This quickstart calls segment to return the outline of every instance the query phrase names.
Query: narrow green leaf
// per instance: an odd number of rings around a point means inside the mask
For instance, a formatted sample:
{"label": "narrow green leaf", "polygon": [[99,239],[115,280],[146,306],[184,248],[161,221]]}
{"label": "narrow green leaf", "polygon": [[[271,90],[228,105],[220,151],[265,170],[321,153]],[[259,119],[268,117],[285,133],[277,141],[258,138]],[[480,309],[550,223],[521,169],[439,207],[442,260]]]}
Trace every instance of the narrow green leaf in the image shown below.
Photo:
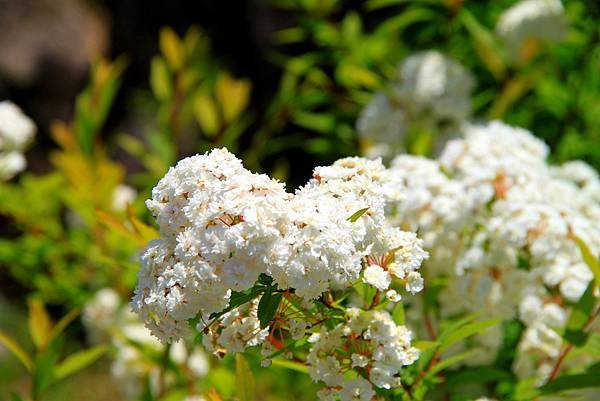
{"label": "narrow green leaf", "polygon": [[42,301],[36,298],[30,298],[27,302],[29,310],[29,329],[31,337],[37,349],[44,349],[48,342],[50,332],[52,328],[52,324]]}
{"label": "narrow green leaf", "polygon": [[355,222],[370,209],[368,207],[359,210],[353,214],[348,218],[348,221],[353,222]]}
{"label": "narrow green leaf", "polygon": [[403,303],[402,302],[398,302],[394,308],[392,313],[392,317],[394,321],[397,325],[404,325],[405,321],[405,316]]}
{"label": "narrow green leaf", "polygon": [[167,66],[164,60],[160,57],[157,56],[152,59],[150,75],[150,85],[155,97],[161,101],[167,101],[171,97],[172,91],[172,86],[170,74]]}
{"label": "narrow green leaf", "polygon": [[591,252],[589,248],[581,238],[575,236],[575,240],[579,247],[585,262],[593,273],[595,278],[596,286],[600,288],[600,262]]}
{"label": "narrow green leaf", "polygon": [[79,315],[80,311],[79,309],[73,309],[60,319],[57,323],[52,329],[49,335],[48,342],[52,341],[65,330],[68,325]]}
{"label": "narrow green leaf", "polygon": [[567,390],[572,390],[586,388],[600,387],[600,373],[596,371],[590,371],[581,374],[567,375],[559,376],[551,382],[545,385],[540,388],[541,393],[546,395],[561,392]]}
{"label": "narrow green leaf", "polygon": [[267,327],[275,315],[279,306],[279,304],[282,298],[282,293],[277,293],[273,294],[272,287],[267,287],[267,289],[259,301],[257,313],[260,323],[261,330]]}
{"label": "narrow green leaf", "polygon": [[509,380],[513,377],[509,372],[492,367],[484,366],[477,367],[462,369],[455,374],[447,376],[447,383],[449,388],[460,385],[469,384],[479,384],[495,382],[503,380]]}
{"label": "narrow green leaf", "polygon": [[0,329],[0,342],[20,361],[29,372],[31,372],[33,364],[31,359],[18,343],[11,338],[2,331]]}
{"label": "narrow green leaf", "polygon": [[504,60],[502,59],[493,35],[486,26],[483,26],[464,6],[459,14],[458,18],[462,23],[471,36],[475,50],[482,61],[495,78],[499,81],[506,75],[506,66]]}
{"label": "narrow green leaf", "polygon": [[430,370],[427,376],[431,377],[436,375],[439,372],[444,370],[449,367],[458,363],[482,351],[478,350],[470,350],[450,357],[439,362]]}
{"label": "narrow green leaf", "polygon": [[440,353],[444,352],[447,348],[456,343],[468,337],[478,333],[482,332],[488,328],[497,325],[502,321],[499,319],[492,319],[479,322],[474,322],[466,325],[448,335],[441,343],[439,350]]}
{"label": "narrow green leaf", "polygon": [[285,359],[279,358],[275,358],[273,359],[272,360],[272,365],[281,367],[296,371],[307,374],[308,373],[308,369],[305,365]]}
{"label": "narrow green leaf", "polygon": [[572,309],[566,328],[564,335],[565,340],[576,346],[583,346],[587,340],[588,334],[583,331],[592,313],[596,301],[593,293],[594,291],[594,283],[591,282],[582,296]]}
{"label": "narrow green leaf", "polygon": [[103,346],[98,346],[75,353],[69,356],[63,361],[57,365],[54,371],[54,376],[56,380],[60,380],[85,368],[90,365],[103,355],[108,350],[107,346],[101,345]]}
{"label": "narrow green leaf", "polygon": [[439,342],[435,341],[428,341],[422,340],[424,341],[417,341],[413,342],[413,346],[421,351],[423,351],[439,346]]}
{"label": "narrow green leaf", "polygon": [[241,353],[237,353],[235,357],[236,363],[236,394],[239,401],[254,401],[255,397],[255,387],[254,378],[252,374],[252,371],[243,355]]}

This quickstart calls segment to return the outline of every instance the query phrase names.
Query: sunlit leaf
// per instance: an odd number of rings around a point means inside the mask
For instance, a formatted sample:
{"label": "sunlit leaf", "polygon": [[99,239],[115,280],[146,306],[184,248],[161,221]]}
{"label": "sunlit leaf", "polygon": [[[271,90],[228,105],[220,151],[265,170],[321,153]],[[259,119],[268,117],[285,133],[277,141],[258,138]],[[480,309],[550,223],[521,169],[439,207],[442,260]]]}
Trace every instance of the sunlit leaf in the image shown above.
{"label": "sunlit leaf", "polygon": [[29,319],[28,319],[30,335],[35,345],[38,349],[44,349],[48,342],[50,332],[52,328],[52,323],[48,314],[41,300],[36,298],[29,298],[27,301],[29,313]]}
{"label": "sunlit leaf", "polygon": [[6,334],[0,330],[0,343],[4,345],[23,365],[28,371],[32,370],[33,363],[31,359],[19,344]]}
{"label": "sunlit leaf", "polygon": [[487,329],[500,323],[502,321],[499,319],[492,319],[483,321],[470,323],[463,326],[452,332],[446,336],[443,340],[439,339],[441,344],[439,350],[440,353],[443,353],[447,348],[456,343],[466,338],[479,333],[483,333]]}
{"label": "sunlit leaf", "polygon": [[171,78],[166,64],[162,58],[158,57],[154,57],[151,62],[150,83],[151,88],[156,98],[162,101],[168,100],[171,96],[172,90]]}
{"label": "sunlit leaf", "polygon": [[348,216],[348,221],[352,222],[356,222],[360,217],[366,213],[369,209],[368,207],[361,209],[352,214],[349,218]]}
{"label": "sunlit leaf", "polygon": [[160,29],[159,40],[159,44],[162,53],[166,59],[169,66],[173,71],[179,71],[183,66],[185,58],[185,53],[183,45],[180,39],[173,29],[169,27],[164,27]]}
{"label": "sunlit leaf", "polygon": [[251,86],[250,81],[243,79],[237,80],[233,78],[227,73],[221,72],[217,78],[215,90],[217,99],[223,113],[223,116],[226,122],[231,122],[245,109],[249,101]]}
{"label": "sunlit leaf", "polygon": [[108,350],[107,346],[101,345],[103,346],[98,346],[75,353],[69,356],[63,361],[57,365],[54,371],[54,376],[56,380],[60,380],[66,377],[84,369],[93,363],[103,355]]}
{"label": "sunlit leaf", "polygon": [[251,370],[245,358],[240,352],[235,355],[236,367],[236,394],[239,401],[254,401],[255,397],[255,387],[254,378]]}
{"label": "sunlit leaf", "polygon": [[589,320],[596,302],[594,295],[594,282],[592,281],[588,286],[586,290],[578,302],[573,307],[565,330],[564,337],[569,342],[577,346],[583,346],[587,340],[588,334],[584,332],[585,326]]}
{"label": "sunlit leaf", "polygon": [[220,119],[216,105],[213,99],[206,93],[201,92],[196,95],[194,102],[194,114],[198,123],[204,132],[209,136],[214,136],[220,128]]}
{"label": "sunlit leaf", "polygon": [[597,288],[600,287],[600,262],[592,253],[589,248],[581,238],[575,236],[575,240],[579,247],[585,262],[588,266],[594,275]]}

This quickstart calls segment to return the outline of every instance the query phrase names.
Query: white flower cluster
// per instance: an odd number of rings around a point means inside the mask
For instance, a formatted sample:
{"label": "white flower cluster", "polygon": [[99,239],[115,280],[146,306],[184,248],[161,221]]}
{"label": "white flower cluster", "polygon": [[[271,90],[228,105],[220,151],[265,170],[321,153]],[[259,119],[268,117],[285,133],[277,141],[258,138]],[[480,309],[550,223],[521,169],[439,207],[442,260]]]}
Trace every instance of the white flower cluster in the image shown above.
{"label": "white flower cluster", "polygon": [[[418,359],[419,351],[411,345],[411,332],[403,326],[397,326],[386,311],[372,311],[366,312],[356,308],[348,308],[347,313],[347,321],[332,329],[322,328],[321,332],[312,334],[308,341],[313,344],[307,359],[312,380],[325,382],[326,386],[319,394],[321,400],[333,400],[337,394],[342,401],[362,400],[369,401],[375,394],[372,385],[386,390],[400,385],[399,369],[403,366],[410,365]],[[360,375],[355,380],[344,380],[345,373],[352,370]]]}
{"label": "white flower cluster", "polygon": [[[244,168],[239,160],[225,149],[216,149],[203,155],[198,155],[182,160],[159,182],[147,204],[160,226],[161,239],[151,243],[144,252],[138,284],[132,306],[156,336],[166,341],[180,338],[189,331],[188,320],[200,315],[204,318],[227,307],[232,291],[243,291],[253,286],[260,274],[271,276],[280,290],[293,289],[296,295],[308,301],[315,299],[332,286],[340,287],[349,286],[358,279],[365,261],[387,268],[390,274],[407,281],[410,291],[417,292],[422,285],[417,269],[426,255],[419,240],[412,234],[387,226],[384,217],[385,208],[400,199],[400,194],[389,185],[388,172],[380,162],[356,158],[341,159],[331,166],[315,168],[312,180],[292,194],[287,193],[283,185],[265,175],[254,174]],[[377,285],[385,290],[385,282]]]}
{"label": "white flower cluster", "polygon": [[436,51],[424,51],[408,57],[399,68],[397,82],[391,85],[389,92],[375,94],[371,102],[360,115],[356,125],[369,157],[389,157],[404,150],[409,129],[434,130],[441,135],[449,134],[452,129],[460,125],[470,114],[470,96],[475,83],[472,75],[460,64]]}
{"label": "white flower cluster", "polygon": [[567,24],[563,6],[560,0],[522,0],[503,12],[499,18],[496,28],[497,34],[504,42],[510,55],[513,59],[519,59],[522,55],[521,53],[530,41],[539,40],[552,43],[559,42],[563,39],[566,34]]}
{"label": "white flower cluster", "polygon": [[8,180],[18,173],[24,170],[26,166],[26,161],[23,153],[35,135],[36,128],[32,120],[24,114],[16,105],[9,101],[0,101],[0,180]]}
{"label": "white flower cluster", "polygon": [[[449,276],[449,283],[440,295],[442,317],[468,312],[482,311],[485,316],[521,320],[526,327],[519,346],[521,352],[513,369],[525,377],[538,368],[541,375],[558,354],[561,342],[558,332],[565,327],[570,304],[579,300],[593,277],[583,259],[575,238],[581,238],[596,256],[600,251],[600,181],[596,172],[582,162],[572,162],[557,168],[546,164],[547,146],[525,130],[511,127],[499,122],[465,126],[465,138],[449,142],[439,158],[435,160],[403,155],[395,159],[390,170],[395,184],[404,192],[406,199],[398,208],[395,222],[406,229],[418,230],[431,256],[425,265],[426,280],[439,276]],[[500,326],[478,338],[485,350],[477,362],[490,362],[502,340]]]}
{"label": "white flower cluster", "polygon": [[[84,306],[82,318],[89,340],[94,343],[101,343],[111,341],[114,351],[112,355],[111,375],[127,399],[137,399],[141,396],[147,381],[154,394],[158,393],[159,382],[163,381],[167,385],[176,381],[172,371],[165,374],[168,376],[161,380],[161,368],[150,355],[166,352],[165,345],[158,341],[142,323],[137,316],[133,314],[115,291],[107,287],[97,292],[95,296]],[[204,352],[198,347],[188,350],[184,342],[180,341],[171,345],[169,352],[169,361],[173,364],[181,367],[191,381],[196,381],[208,374],[209,362]]]}

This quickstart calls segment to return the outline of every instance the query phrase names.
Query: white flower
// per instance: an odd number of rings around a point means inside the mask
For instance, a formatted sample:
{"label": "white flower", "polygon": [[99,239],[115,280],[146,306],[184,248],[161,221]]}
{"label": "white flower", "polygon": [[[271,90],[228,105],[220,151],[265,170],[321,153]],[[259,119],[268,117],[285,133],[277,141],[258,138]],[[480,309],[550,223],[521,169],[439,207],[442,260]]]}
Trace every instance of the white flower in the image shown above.
{"label": "white flower", "polygon": [[[441,318],[480,311],[488,316],[508,320],[518,318],[525,326],[525,334],[522,338],[517,359],[513,368],[519,375],[541,371],[545,358],[555,355],[560,346],[558,332],[564,329],[571,304],[578,301],[593,278],[573,237],[581,238],[596,257],[600,252],[600,204],[596,188],[600,188],[599,175],[583,162],[571,162],[563,166],[552,166],[547,163],[548,147],[528,131],[497,122],[463,125],[464,137],[450,141],[436,160],[403,155],[393,160],[388,179],[406,195],[392,212],[389,220],[399,227],[417,230],[430,257],[425,262],[429,278],[443,277],[449,281],[439,294]],[[502,342],[501,333],[474,336],[472,347],[481,347],[484,358],[495,355]],[[400,276],[414,291],[423,287],[416,271],[411,283],[410,273]],[[394,262],[386,268],[394,275]],[[466,362],[477,364],[476,358]]]}
{"label": "white flower", "polygon": [[136,199],[137,195],[137,191],[133,188],[127,185],[120,184],[116,187],[113,193],[112,202],[112,207],[114,211],[122,211],[126,209],[127,205],[132,203]]}
{"label": "white flower", "polygon": [[86,328],[89,337],[92,342],[97,343],[107,338],[106,334],[119,320],[122,302],[117,292],[109,288],[105,288],[98,291],[91,300],[86,303],[82,312],[82,321]]}
{"label": "white flower", "polygon": [[26,161],[23,153],[35,135],[36,129],[35,125],[31,119],[24,114],[16,105],[9,101],[2,101],[0,104],[0,180],[7,180],[11,178],[16,174],[24,170],[26,166]]}
{"label": "white flower", "polygon": [[424,286],[424,281],[420,274],[417,272],[410,272],[407,277],[407,279],[406,290],[413,294],[414,294],[423,290]]}
{"label": "white flower", "polygon": [[528,40],[537,39],[552,43],[561,41],[564,37],[566,33],[567,23],[562,4],[560,0],[521,0],[501,14],[496,27],[496,32],[503,40],[507,46],[510,53],[514,59],[519,58],[521,51]]}
{"label": "white flower", "polygon": [[363,275],[363,281],[382,291],[386,290],[389,286],[391,282],[391,275],[380,266],[376,265],[370,265],[365,268]]}
{"label": "white flower", "polygon": [[408,100],[408,107],[412,114],[421,114],[425,112],[431,113],[434,118],[462,122],[470,113],[470,94],[474,85],[473,77],[464,67],[457,62],[448,58],[436,51],[426,51],[409,56],[400,67],[400,83],[397,88],[399,98]]}
{"label": "white flower", "polygon": [[366,379],[360,377],[355,379],[347,381],[343,386],[340,392],[340,401],[369,401],[374,397],[375,393],[370,384]]}
{"label": "white flower", "polygon": [[0,150],[23,150],[26,145],[33,139],[36,129],[35,125],[31,119],[24,114],[18,106],[9,101],[0,101]]}
{"label": "white flower", "polygon": [[387,291],[386,291],[385,295],[387,299],[391,302],[398,302],[402,300],[402,298],[400,294],[396,291],[392,289],[391,289]]}

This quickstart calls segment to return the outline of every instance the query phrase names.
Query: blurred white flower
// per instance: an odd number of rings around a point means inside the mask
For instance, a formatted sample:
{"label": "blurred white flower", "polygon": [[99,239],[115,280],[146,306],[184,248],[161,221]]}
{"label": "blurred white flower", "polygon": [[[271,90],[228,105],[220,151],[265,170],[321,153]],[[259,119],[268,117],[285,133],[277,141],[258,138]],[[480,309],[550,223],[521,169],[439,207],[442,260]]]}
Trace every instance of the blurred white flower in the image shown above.
{"label": "blurred white flower", "polygon": [[522,53],[528,41],[537,40],[554,43],[562,41],[566,34],[567,26],[567,22],[563,6],[560,0],[521,0],[502,13],[497,23],[496,31],[506,45],[510,55],[515,60],[520,59],[523,55]]}
{"label": "blurred white flower", "polygon": [[18,173],[24,170],[26,166],[26,161],[23,153],[34,137],[36,130],[35,125],[31,119],[24,114],[18,106],[9,101],[0,101],[0,180],[8,180]]}

